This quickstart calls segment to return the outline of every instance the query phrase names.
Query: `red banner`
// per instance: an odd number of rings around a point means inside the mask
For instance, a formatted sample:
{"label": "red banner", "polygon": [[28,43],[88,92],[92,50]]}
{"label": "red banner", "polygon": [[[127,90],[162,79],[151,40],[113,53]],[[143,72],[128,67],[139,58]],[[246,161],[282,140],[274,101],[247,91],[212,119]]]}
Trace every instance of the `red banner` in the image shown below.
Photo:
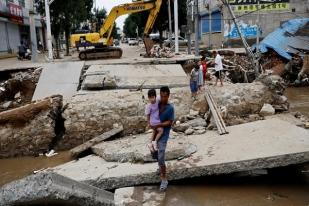
{"label": "red banner", "polygon": [[16,23],[21,23],[22,25],[23,21],[23,11],[21,6],[11,3],[8,3],[8,8],[10,16],[10,20],[13,21],[18,22]]}

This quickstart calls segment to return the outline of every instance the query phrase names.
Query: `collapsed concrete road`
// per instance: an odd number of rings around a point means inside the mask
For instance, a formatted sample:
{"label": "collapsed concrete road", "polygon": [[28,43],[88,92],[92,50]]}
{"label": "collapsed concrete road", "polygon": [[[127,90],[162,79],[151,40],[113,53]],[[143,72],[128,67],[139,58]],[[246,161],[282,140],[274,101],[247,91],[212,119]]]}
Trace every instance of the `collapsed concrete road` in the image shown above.
{"label": "collapsed concrete road", "polygon": [[[113,128],[113,124],[116,123],[123,125],[124,129],[124,135],[137,134],[145,132],[147,123],[144,113],[144,109],[147,102],[147,90],[135,92],[131,92],[127,90],[108,90],[104,91],[80,91],[69,101],[69,105],[63,114],[65,121],[66,134],[64,136],[60,145],[60,149],[70,148],[70,146],[76,146],[97,136]],[[221,107],[225,106],[227,110],[227,125],[234,125],[235,120],[241,116],[253,114],[258,114],[265,103],[276,104],[277,94],[266,86],[260,82],[256,82],[249,84],[228,84],[223,87],[211,87],[212,93],[215,99]],[[197,101],[192,101],[190,91],[188,87],[176,88],[171,89],[171,95],[170,102],[174,104],[177,121],[185,118],[184,117],[190,114],[190,110],[195,110],[202,116],[207,112],[208,106],[203,93],[200,93]]]}
{"label": "collapsed concrete road", "polygon": [[27,205],[33,204],[36,205],[43,205],[47,204],[58,203],[83,206],[99,206],[104,205],[109,206],[114,205],[113,193],[91,186],[75,181],[57,174],[45,172],[29,176],[23,179],[15,181],[4,186],[0,188],[0,206]]}
{"label": "collapsed concrete road", "polygon": [[183,70],[180,64],[170,64],[166,65],[93,65],[88,68],[85,75],[82,85],[82,90],[92,90],[115,89],[139,89],[140,87],[144,89],[155,88],[159,88],[162,86],[169,86],[170,88],[181,87],[187,86],[189,80],[187,76]]}
{"label": "collapsed concrete road", "polygon": [[[198,151],[187,158],[178,161],[174,160],[167,162],[168,176],[169,180],[174,180],[218,174],[225,174],[243,171],[266,168],[272,168],[307,162],[309,161],[309,131],[282,120],[271,118],[271,119],[244,124],[228,127],[229,134],[220,136],[215,131],[210,131],[202,135],[197,135],[178,137],[185,139],[189,142],[198,146]],[[104,189],[112,189],[143,184],[155,183],[159,182],[159,178],[156,172],[157,168],[157,163],[139,164],[113,162],[109,162],[98,156],[92,155],[54,168],[53,171],[64,176]],[[132,151],[137,149],[132,147]]]}
{"label": "collapsed concrete road", "polygon": [[[130,92],[129,90],[122,90],[88,91],[80,91],[70,99],[60,100],[59,104],[63,105],[69,103],[67,109],[62,113],[62,106],[54,111],[54,109],[49,109],[44,112],[39,112],[36,108],[31,106],[33,103],[26,105],[28,113],[32,115],[22,124],[11,124],[15,117],[10,121],[3,122],[0,127],[0,132],[1,136],[0,140],[1,152],[0,157],[10,157],[18,155],[37,155],[47,150],[48,146],[56,135],[56,131],[60,135],[56,142],[56,150],[66,150],[75,147],[112,129],[114,122],[124,127],[123,135],[137,134],[145,132],[147,124],[144,112],[145,105],[147,104],[147,90]],[[257,115],[265,103],[275,105],[279,103],[287,104],[287,102],[279,102],[281,96],[260,81],[248,84],[227,84],[223,87],[210,87],[213,95],[219,106],[226,108],[226,116],[224,117],[227,125],[233,125],[246,122],[241,119],[252,114]],[[191,117],[190,111],[193,110],[203,118],[208,109],[208,106],[203,93],[200,93],[197,101],[192,101],[189,87],[171,88],[171,103],[175,105],[176,118],[182,122]],[[55,121],[49,115],[51,111],[56,112],[60,120]],[[61,128],[55,128],[55,123],[59,124]],[[22,110],[18,109],[7,112],[13,112]],[[0,118],[5,114],[0,113]],[[23,144],[15,144],[21,141]],[[204,133],[204,129],[199,132]],[[19,141],[11,141],[15,139]],[[18,127],[18,134],[16,131]]]}

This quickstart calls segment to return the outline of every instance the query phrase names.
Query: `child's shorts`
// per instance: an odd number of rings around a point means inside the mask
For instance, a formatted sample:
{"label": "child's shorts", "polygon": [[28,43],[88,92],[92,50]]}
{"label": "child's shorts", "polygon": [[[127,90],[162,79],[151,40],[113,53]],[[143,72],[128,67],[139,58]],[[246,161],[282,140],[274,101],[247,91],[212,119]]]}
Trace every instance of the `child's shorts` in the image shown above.
{"label": "child's shorts", "polygon": [[192,93],[194,93],[198,91],[198,83],[194,81],[191,81],[190,84],[190,88]]}

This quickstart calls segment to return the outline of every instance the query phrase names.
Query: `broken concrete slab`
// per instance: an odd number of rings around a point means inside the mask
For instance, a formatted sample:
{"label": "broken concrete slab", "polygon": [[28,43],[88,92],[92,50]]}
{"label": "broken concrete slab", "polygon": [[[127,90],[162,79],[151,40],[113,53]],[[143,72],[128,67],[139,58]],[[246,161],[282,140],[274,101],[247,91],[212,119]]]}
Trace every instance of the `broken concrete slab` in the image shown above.
{"label": "broken concrete slab", "polygon": [[[173,180],[196,177],[218,174],[224,174],[257,169],[278,167],[307,162],[309,161],[309,131],[284,121],[277,119],[266,120],[228,127],[230,133],[222,136],[213,131],[208,132],[202,135],[196,135],[181,137],[187,139],[190,143],[198,145],[198,151],[188,158],[178,161],[175,160],[167,162],[168,176],[168,180]],[[103,189],[111,189],[149,183],[156,183],[160,181],[156,172],[157,168],[157,163],[139,164],[112,162],[108,162],[100,157],[91,155],[74,162],[70,162],[54,168],[53,171],[64,176],[96,186]]]}
{"label": "broken concrete slab", "polygon": [[[71,148],[81,144],[113,128],[113,124],[116,123],[123,125],[124,130],[123,133],[125,135],[136,134],[145,132],[147,125],[147,121],[145,115],[145,107],[148,102],[145,98],[147,95],[147,90],[135,92],[131,92],[127,90],[107,90],[105,91],[81,91],[69,101],[67,101],[69,104],[63,115],[66,120],[65,123],[66,132],[60,144],[61,148]],[[184,115],[188,113],[192,102],[190,95],[190,91],[188,87],[184,88],[175,88],[171,90],[171,103],[173,103],[175,107],[175,115],[178,116]]]}
{"label": "broken concrete slab", "polygon": [[[63,148],[72,148],[101,134],[113,128],[114,123],[122,124],[124,128],[124,135],[136,134],[145,132],[147,124],[144,112],[144,109],[147,103],[147,90],[132,92],[125,90],[83,91],[78,91],[78,93],[65,103],[69,103],[69,107],[65,111],[63,115],[66,120],[65,123],[66,133],[63,138],[60,145]],[[227,124],[238,116],[253,114],[259,112],[264,103],[272,103],[275,95],[268,88],[268,87],[259,82],[255,82],[250,84],[227,84],[223,87],[211,87],[213,95],[219,106],[226,106],[229,119],[225,119]],[[175,115],[178,120],[190,113],[190,109],[193,109],[203,116],[207,110],[207,103],[202,92],[200,93],[196,102],[191,99],[191,93],[189,87],[173,88],[172,87],[170,101],[175,107]],[[237,96],[237,101],[229,98],[232,96]]]}
{"label": "broken concrete slab", "polygon": [[[104,159],[109,162],[134,162],[132,163],[141,162],[152,162],[157,161],[152,158],[149,150],[147,145],[150,141],[151,133],[139,135],[131,136],[113,141],[109,141],[101,143],[92,147],[92,151],[96,154]],[[197,151],[197,146],[190,143],[185,139],[175,133],[175,134],[170,140],[167,146],[166,152],[165,156],[166,160],[171,160],[186,157]]]}
{"label": "broken concrete slab", "polygon": [[58,113],[59,111],[58,105],[62,104],[62,96],[54,96],[40,101],[33,102],[24,106],[6,111],[0,113],[0,158],[14,157],[17,156],[36,155],[47,151],[49,145],[52,141],[55,136],[55,132],[54,128],[55,122],[55,118],[59,118],[50,114]]}
{"label": "broken concrete slab", "polygon": [[38,83],[33,96],[32,100],[39,100],[52,95],[60,94],[65,98],[69,98],[73,96],[77,91],[80,79],[81,72],[84,65],[83,60],[78,62],[71,62],[51,63],[43,66],[43,69]]}
{"label": "broken concrete slab", "polygon": [[188,78],[182,68],[180,64],[174,64],[170,65],[168,64],[166,65],[94,65],[89,67],[85,74],[84,80],[82,84],[82,89],[85,90],[111,89],[115,88],[120,89],[136,89],[142,85],[144,89],[156,88],[160,88],[161,86],[178,87],[183,87],[188,85]]}
{"label": "broken concrete slab", "polygon": [[174,64],[179,63],[183,63],[187,61],[192,60],[190,61],[198,60],[202,57],[199,56],[197,57],[193,55],[189,55],[183,54],[182,55],[178,55],[173,57],[174,58],[149,58],[139,57],[129,58],[123,57],[120,59],[110,59],[98,60],[94,60],[86,61],[85,64],[88,65],[136,65],[142,65],[161,64],[169,64],[173,63]]}
{"label": "broken concrete slab", "polygon": [[26,205],[30,204],[43,205],[57,201],[59,203],[71,204],[83,206],[89,206],[114,205],[113,193],[104,190],[82,183],[75,181],[66,177],[53,173],[46,172],[42,172],[35,175],[32,175],[20,180],[15,181],[5,185],[0,188],[0,205],[4,205],[8,206],[13,205]]}
{"label": "broken concrete slab", "polygon": [[[128,187],[117,189],[116,188],[114,196],[115,204],[115,205],[120,206],[130,205],[143,206],[158,206],[163,204],[168,205],[170,204],[165,201],[166,199],[166,193],[159,190],[157,186],[139,186],[137,187]],[[175,201],[175,198],[173,203],[177,202],[177,198]],[[169,203],[173,205],[171,202]]]}
{"label": "broken concrete slab", "polygon": [[275,113],[275,109],[271,106],[273,105],[268,104],[264,104],[259,114],[262,116],[267,116],[274,115]]}
{"label": "broken concrete slab", "polygon": [[101,135],[86,142],[70,150],[71,156],[73,157],[77,157],[82,153],[89,149],[93,146],[100,143],[101,142],[107,139],[112,137],[113,136],[122,132],[124,127],[120,126],[116,128],[114,128],[109,131],[104,133]]}

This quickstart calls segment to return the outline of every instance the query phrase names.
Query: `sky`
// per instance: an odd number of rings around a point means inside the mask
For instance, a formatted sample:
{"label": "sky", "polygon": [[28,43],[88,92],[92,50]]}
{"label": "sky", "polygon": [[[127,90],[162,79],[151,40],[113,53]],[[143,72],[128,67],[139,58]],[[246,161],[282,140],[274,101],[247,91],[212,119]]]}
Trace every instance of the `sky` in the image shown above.
{"label": "sky", "polygon": [[[95,4],[97,8],[103,8],[103,7],[107,10],[107,14],[109,14],[110,10],[115,6],[116,6],[120,4],[126,3],[130,3],[133,1],[131,0],[95,0]],[[124,21],[128,15],[124,15],[119,17],[116,19],[117,28],[118,26],[122,31],[123,29]]]}

